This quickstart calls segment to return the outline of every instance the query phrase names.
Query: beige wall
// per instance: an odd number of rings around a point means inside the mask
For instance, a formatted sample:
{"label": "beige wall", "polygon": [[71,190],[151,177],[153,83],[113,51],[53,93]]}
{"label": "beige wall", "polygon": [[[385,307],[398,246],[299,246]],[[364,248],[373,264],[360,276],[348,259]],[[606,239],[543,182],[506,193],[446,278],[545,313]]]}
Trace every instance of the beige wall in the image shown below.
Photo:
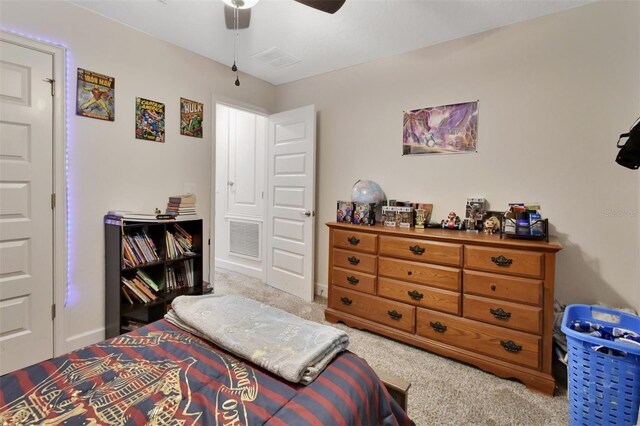
{"label": "beige wall", "polygon": [[[639,237],[638,220],[639,173],[618,166],[614,163],[616,138],[640,115],[640,2],[600,2],[545,17],[277,87],[278,111],[314,103],[318,112],[318,142],[316,280],[319,285],[327,285],[327,230],[324,223],[335,218],[335,200],[348,199],[353,182],[361,178],[379,182],[389,198],[434,203],[434,220],[443,219],[449,210],[463,212],[466,196],[485,196],[495,210],[505,209],[509,201],[539,201],[564,249],[558,254],[556,296],[562,302],[604,303],[639,307],[638,280]],[[401,156],[402,112],[406,110],[479,99],[479,152],[475,154],[423,156]]]}
{"label": "beige wall", "polygon": [[[318,111],[317,283],[327,285],[327,234],[324,222],[332,220],[336,200],[349,197],[352,184],[361,177],[376,180],[391,198],[435,203],[434,219],[439,219],[452,209],[462,211],[466,196],[485,196],[496,210],[515,200],[540,201],[565,249],[559,254],[557,296],[564,302],[600,300],[625,306],[640,302],[638,261],[640,182],[637,173],[615,165],[615,139],[640,114],[639,2],[599,3],[414,52],[277,87],[248,76],[241,77],[242,87],[236,88],[229,68],[60,1],[1,1],[0,28],[66,45],[70,75],[69,136],[70,298],[64,311],[66,351],[102,339],[104,323],[104,259],[102,216],[109,209],[147,210],[165,206],[168,195],[184,191],[184,183],[196,183],[199,215],[205,220],[205,232],[209,232],[213,114],[212,97],[272,112],[314,103]],[[413,157],[401,157],[402,111],[416,108],[479,99],[479,152],[475,154]],[[74,116],[75,68],[79,67],[103,73],[116,78],[116,121],[111,123]],[[136,95],[164,102],[167,110],[167,142],[163,144],[134,140],[134,104]],[[178,135],[178,103],[181,96],[205,103],[205,135],[202,141]]]}
{"label": "beige wall", "polygon": [[[65,351],[102,340],[104,333],[104,243],[102,217],[109,209],[152,211],[156,207],[164,210],[169,195],[183,192],[185,183],[196,183],[198,215],[204,219],[204,232],[208,235],[210,227],[210,200],[212,172],[212,135],[213,113],[212,96],[235,99],[239,102],[273,111],[276,87],[249,76],[241,76],[242,87],[233,86],[235,77],[228,67],[151,37],[62,1],[1,1],[0,6],[1,28],[63,45],[68,49],[69,95],[71,99],[68,106],[69,136],[69,248],[70,258],[68,303],[64,310]],[[75,74],[77,66],[115,77],[115,122],[107,122],[75,116]],[[166,103],[166,144],[134,139],[134,109],[136,96]],[[199,139],[179,135],[179,102],[180,96],[205,103],[204,139]],[[206,278],[209,267],[205,260],[204,265]],[[209,256],[206,245],[204,259]]]}

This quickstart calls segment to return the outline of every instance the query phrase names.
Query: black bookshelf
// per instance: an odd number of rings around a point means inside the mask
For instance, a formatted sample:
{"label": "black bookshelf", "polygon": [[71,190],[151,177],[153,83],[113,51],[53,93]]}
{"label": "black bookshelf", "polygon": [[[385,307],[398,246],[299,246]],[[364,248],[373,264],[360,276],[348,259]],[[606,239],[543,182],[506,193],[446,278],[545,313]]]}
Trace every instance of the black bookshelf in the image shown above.
{"label": "black bookshelf", "polygon": [[[203,295],[203,225],[201,219],[179,220],[138,221],[107,215],[104,217],[105,235],[105,337],[110,338],[127,332],[141,324],[147,324],[163,317],[174,298],[180,295]],[[131,304],[121,291],[123,277],[131,279],[141,269],[158,285],[159,291],[153,293],[157,296],[156,300],[145,303],[138,302]],[[135,235],[146,234],[155,245],[158,259],[151,261],[142,261],[135,265],[126,264],[124,260],[123,235]],[[166,242],[166,232],[176,233],[176,223],[192,237],[192,252],[171,257]],[[192,287],[187,285],[170,288],[167,267],[172,267],[181,271],[186,262],[191,262]]]}

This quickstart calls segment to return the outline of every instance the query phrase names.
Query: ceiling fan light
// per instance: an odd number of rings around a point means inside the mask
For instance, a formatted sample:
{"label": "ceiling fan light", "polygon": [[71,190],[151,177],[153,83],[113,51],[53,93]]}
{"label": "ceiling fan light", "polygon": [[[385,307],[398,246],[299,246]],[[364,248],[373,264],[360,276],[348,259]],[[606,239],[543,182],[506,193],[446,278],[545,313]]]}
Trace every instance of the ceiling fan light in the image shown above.
{"label": "ceiling fan light", "polygon": [[224,3],[234,8],[243,9],[248,9],[254,6],[258,3],[259,0],[223,0]]}

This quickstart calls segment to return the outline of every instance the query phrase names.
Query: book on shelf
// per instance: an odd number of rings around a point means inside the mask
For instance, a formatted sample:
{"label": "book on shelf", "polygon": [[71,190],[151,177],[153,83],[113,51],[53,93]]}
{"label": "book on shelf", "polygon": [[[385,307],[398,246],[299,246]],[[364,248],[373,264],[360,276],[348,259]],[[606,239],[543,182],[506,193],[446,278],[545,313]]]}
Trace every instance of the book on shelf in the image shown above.
{"label": "book on shelf", "polygon": [[150,288],[149,288],[142,282],[136,277],[135,276],[132,280],[133,283],[152,301],[157,299],[157,296],[152,292]]}
{"label": "book on shelf", "polygon": [[175,278],[173,272],[173,267],[169,266],[166,266],[165,271],[166,283],[165,283],[167,290],[171,291],[175,289]]}
{"label": "book on shelf", "polygon": [[166,234],[166,245],[169,258],[175,258],[194,253],[192,252],[193,244],[193,237],[181,227],[177,223],[174,227],[174,233],[167,229]]}
{"label": "book on shelf", "polygon": [[193,240],[193,236],[182,228],[179,224],[175,224],[174,227],[174,228],[184,239],[188,240],[189,244],[192,245]]}
{"label": "book on shelf", "polygon": [[194,194],[186,194],[182,195],[175,195],[169,196],[169,202],[172,203],[191,203],[195,204],[196,200],[196,195]]}
{"label": "book on shelf", "polygon": [[177,208],[181,207],[186,208],[195,208],[195,202],[171,202],[171,201],[167,203],[168,208],[169,207],[172,207]]}
{"label": "book on shelf", "polygon": [[176,264],[166,267],[165,271],[166,281],[166,286],[168,290],[175,290],[179,288],[192,287],[194,286],[193,271],[193,259],[190,259],[178,265]]}
{"label": "book on shelf", "polygon": [[[107,220],[115,222],[124,220],[141,221],[150,221],[154,222],[158,220],[156,213],[145,213],[129,211],[121,210],[111,210],[107,212],[105,220]],[[119,222],[114,224],[120,224]]]}
{"label": "book on shelf", "polygon": [[125,286],[128,291],[129,291],[131,296],[139,302],[144,304],[152,300],[134,284],[135,283],[128,279],[122,276],[121,281]]}
{"label": "book on shelf", "polygon": [[195,206],[196,202],[196,196],[193,194],[188,194],[184,195],[178,195],[170,196],[167,204],[166,213],[174,215],[177,217],[182,216],[196,216],[196,210]]}
{"label": "book on shelf", "polygon": [[126,300],[130,303],[128,304],[134,304],[134,303],[132,299],[126,290],[126,286],[122,285],[124,286],[121,286],[121,291]]}
{"label": "book on shelf", "polygon": [[123,234],[122,239],[123,257],[130,263],[134,266],[141,264],[143,261],[138,251],[134,249],[134,244],[130,239],[128,235]]}
{"label": "book on shelf", "polygon": [[173,209],[168,207],[166,210],[166,214],[176,216],[174,217],[192,215],[196,215],[197,213],[195,209]]}
{"label": "book on shelf", "polygon": [[147,273],[141,270],[137,270],[136,273],[136,277],[140,279],[144,284],[152,290],[156,292],[160,291],[160,287],[155,282]]}
{"label": "book on shelf", "polygon": [[144,231],[133,234],[122,233],[122,248],[123,264],[126,265],[134,266],[146,263],[155,262],[160,260],[157,249],[153,241],[146,231]]}
{"label": "book on shelf", "polygon": [[124,293],[127,300],[130,304],[141,303],[145,303],[140,300],[139,300],[137,295],[125,284],[121,284],[121,291]]}

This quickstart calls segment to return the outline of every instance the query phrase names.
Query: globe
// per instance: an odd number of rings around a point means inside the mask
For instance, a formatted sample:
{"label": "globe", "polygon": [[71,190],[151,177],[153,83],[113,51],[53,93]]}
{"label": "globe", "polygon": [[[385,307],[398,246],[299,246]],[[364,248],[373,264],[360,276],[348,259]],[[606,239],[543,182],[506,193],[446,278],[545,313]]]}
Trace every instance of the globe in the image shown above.
{"label": "globe", "polygon": [[358,180],[354,185],[352,191],[352,196],[351,198],[353,202],[364,203],[374,203],[379,206],[385,198],[385,194],[381,188],[376,182],[368,180]]}

